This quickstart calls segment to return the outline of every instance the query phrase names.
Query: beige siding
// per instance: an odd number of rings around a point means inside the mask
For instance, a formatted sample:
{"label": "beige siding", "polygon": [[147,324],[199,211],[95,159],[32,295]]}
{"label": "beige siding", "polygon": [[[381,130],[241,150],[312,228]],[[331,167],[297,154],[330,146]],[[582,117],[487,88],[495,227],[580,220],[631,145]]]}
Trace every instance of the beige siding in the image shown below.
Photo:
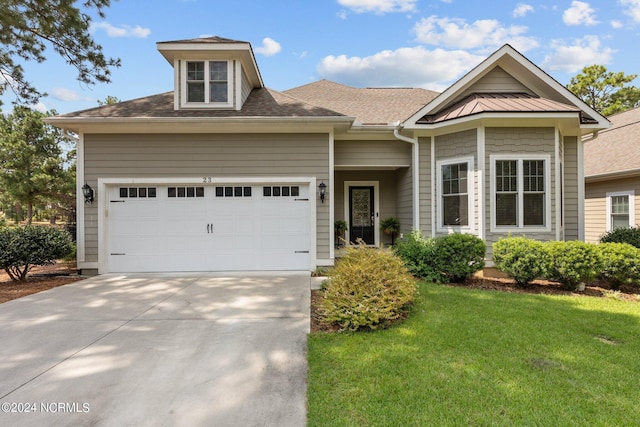
{"label": "beige siding", "polygon": [[400,168],[395,173],[397,189],[396,190],[396,207],[397,217],[400,223],[401,229],[401,233],[407,234],[413,229],[413,193],[412,168]]}
{"label": "beige siding", "polygon": [[[198,177],[268,177],[291,176],[304,177],[315,176],[319,180],[329,181],[329,135],[315,134],[295,135],[285,134],[257,135],[222,134],[218,135],[204,134],[173,135],[169,134],[140,135],[117,134],[84,136],[85,160],[85,179],[96,190],[98,178],[117,178],[132,177],[137,178]],[[329,237],[334,228],[329,223],[329,203],[317,204],[317,258],[329,259]],[[97,207],[95,203],[85,209],[86,262],[97,261],[98,242],[97,221]],[[316,189],[311,189],[312,195]]]}
{"label": "beige siding", "polygon": [[241,93],[241,103],[243,106],[245,102],[249,96],[252,90],[252,88],[249,81],[243,68],[242,70]]}
{"label": "beige siding", "polygon": [[564,236],[565,240],[577,240],[579,237],[578,220],[579,213],[578,184],[578,146],[577,137],[564,137],[564,199]]}
{"label": "beige siding", "polygon": [[[447,135],[439,136],[435,137],[435,150],[436,162],[464,157],[473,157],[474,169],[477,169],[478,162],[477,157],[477,129],[468,130]],[[475,197],[471,202],[475,205],[475,212],[477,212],[477,190]],[[436,213],[440,207],[440,202],[436,196]],[[477,173],[474,171],[470,171],[474,177],[474,182],[477,182]],[[448,233],[436,231],[436,235],[443,235]],[[474,218],[470,218],[470,222],[477,220]],[[441,173],[437,169],[436,174]],[[437,220],[437,214],[434,220]],[[476,223],[473,227],[477,227]],[[436,188],[436,195],[438,193]]]}
{"label": "beige siding", "polygon": [[[396,176],[395,171],[335,171],[335,220],[341,219],[349,222],[345,215],[345,196],[344,185],[345,181],[377,181],[379,186],[379,208],[380,206],[379,217],[380,220],[390,217],[397,217],[396,184]],[[390,243],[390,237],[380,234],[384,244]]]}
{"label": "beige siding", "polygon": [[336,141],[335,146],[335,167],[338,169],[342,167],[363,167],[367,166],[374,167],[409,167],[411,164],[411,145],[402,141],[394,140],[392,141]]}
{"label": "beige siding", "polygon": [[555,225],[555,161],[555,128],[486,128],[485,135],[485,169],[486,173],[485,186],[485,203],[487,256],[490,260],[492,253],[492,244],[500,238],[505,236],[505,233],[491,232],[490,228],[492,219],[491,214],[491,182],[492,178],[491,174],[490,155],[495,154],[549,154],[551,160],[550,169],[550,175],[551,188],[549,189],[551,198],[551,232],[530,232],[524,228],[522,232],[511,232],[511,235],[524,235],[528,237],[544,241],[556,240]]}
{"label": "beige siding", "polygon": [[618,179],[589,183],[586,184],[585,197],[585,240],[589,242],[597,242],[602,234],[606,233],[607,225],[606,194],[613,192],[634,191],[635,195],[635,205],[634,209],[636,226],[640,221],[640,177],[634,178]]}
{"label": "beige siding", "polygon": [[427,137],[419,137],[419,174],[420,220],[420,229],[425,236],[432,236],[432,178],[431,155],[431,138]]}
{"label": "beige siding", "polygon": [[530,90],[519,81],[514,78],[500,67],[496,67],[484,76],[463,93],[459,98],[462,98],[474,92],[489,92],[493,93],[504,92],[522,92],[532,94],[534,93]]}

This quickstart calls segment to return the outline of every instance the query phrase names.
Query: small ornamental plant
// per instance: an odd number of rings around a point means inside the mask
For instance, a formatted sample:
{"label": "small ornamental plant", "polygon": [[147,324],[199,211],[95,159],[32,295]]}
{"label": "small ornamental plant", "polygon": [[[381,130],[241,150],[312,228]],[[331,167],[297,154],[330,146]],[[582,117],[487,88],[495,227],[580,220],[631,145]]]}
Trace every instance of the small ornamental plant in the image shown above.
{"label": "small ornamental plant", "polygon": [[335,268],[329,272],[329,283],[324,292],[320,307],[324,314],[324,323],[337,325],[343,330],[354,331],[364,329],[372,330],[386,327],[405,318],[411,304],[417,296],[417,288],[415,280],[402,261],[390,251],[370,248],[363,244],[348,248],[346,255],[337,262]]}
{"label": "small ornamental plant", "polygon": [[636,285],[640,285],[640,249],[626,243],[601,243],[598,247],[601,255],[602,267],[600,276],[612,289],[617,289],[623,284]]}
{"label": "small ornamental plant", "polygon": [[516,281],[517,285],[521,287],[525,287],[532,281],[537,278],[544,276],[548,262],[546,260],[546,252],[542,242],[522,237],[510,237],[501,239],[493,244],[493,254],[492,258],[497,268],[504,273]]}
{"label": "small ornamental plant", "polygon": [[569,290],[577,290],[579,283],[586,283],[592,280],[597,276],[601,269],[601,257],[600,252],[594,244],[587,243],[580,241],[551,241],[544,244],[549,263],[547,269],[546,278],[560,282]]}

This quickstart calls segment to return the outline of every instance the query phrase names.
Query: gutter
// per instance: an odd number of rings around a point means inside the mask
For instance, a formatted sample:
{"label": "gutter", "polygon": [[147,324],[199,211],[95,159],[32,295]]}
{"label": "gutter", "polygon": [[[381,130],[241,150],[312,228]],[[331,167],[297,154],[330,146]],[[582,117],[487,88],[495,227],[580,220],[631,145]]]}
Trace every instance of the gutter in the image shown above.
{"label": "gutter", "polygon": [[413,148],[412,163],[413,197],[413,224],[412,226],[413,230],[420,230],[420,221],[419,217],[420,213],[419,184],[419,147],[418,140],[400,134],[401,125],[399,121],[392,123],[394,137],[398,140],[412,144]]}

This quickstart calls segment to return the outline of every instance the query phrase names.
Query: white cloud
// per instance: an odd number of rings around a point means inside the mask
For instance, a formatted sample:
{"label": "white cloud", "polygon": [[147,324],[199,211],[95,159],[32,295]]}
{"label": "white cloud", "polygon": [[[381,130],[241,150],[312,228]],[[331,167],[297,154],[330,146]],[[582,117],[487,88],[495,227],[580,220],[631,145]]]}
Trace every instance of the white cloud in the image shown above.
{"label": "white cloud", "polygon": [[640,22],[640,0],[620,0],[619,2],[621,5],[626,7],[625,13],[631,17],[636,22]]}
{"label": "white cloud", "polygon": [[440,18],[436,16],[421,19],[415,26],[414,31],[417,35],[416,40],[423,43],[457,49],[494,49],[506,43],[510,43],[515,48],[523,52],[539,46],[537,39],[524,35],[529,29],[525,26],[512,26],[506,27],[496,20],[478,20],[470,24],[463,19],[457,18]]}
{"label": "white cloud", "polygon": [[586,36],[581,39],[577,39],[570,46],[561,41],[552,41],[551,46],[554,52],[546,56],[543,65],[551,70],[572,73],[578,72],[585,66],[596,64],[602,65],[610,63],[612,59],[613,49],[601,46],[600,39],[596,36]]}
{"label": "white cloud", "polygon": [[263,45],[255,49],[255,52],[267,56],[273,56],[281,51],[281,44],[276,41],[268,37],[263,39]]}
{"label": "white cloud", "polygon": [[532,5],[522,3],[518,3],[516,7],[513,12],[513,16],[516,17],[524,17],[526,14],[534,11],[534,9]]}
{"label": "white cloud", "polygon": [[443,83],[458,78],[485,58],[460,50],[447,51],[442,49],[428,50],[423,47],[414,47],[382,51],[371,56],[365,57],[329,56],[325,57],[316,69],[321,77],[358,87],[377,87],[400,86],[419,87],[435,89],[446,87]]}
{"label": "white cloud", "polygon": [[125,25],[120,26],[122,27],[117,27],[107,22],[100,22],[96,23],[91,23],[91,30],[95,31],[98,29],[104,29],[108,36],[114,38],[123,37],[146,38],[151,32],[151,30],[147,28],[143,28],[139,26],[132,27]]}
{"label": "white cloud", "polygon": [[623,23],[617,20],[614,20],[610,21],[610,24],[613,29],[619,29],[623,27]]}
{"label": "white cloud", "polygon": [[57,87],[51,91],[51,96],[56,99],[62,101],[77,101],[81,99],[80,95],[76,92],[70,89]]}
{"label": "white cloud", "polygon": [[347,8],[357,13],[366,13],[370,12],[380,14],[398,12],[412,12],[416,11],[416,4],[417,0],[338,0],[338,3],[342,6]]}
{"label": "white cloud", "polygon": [[48,110],[48,108],[42,102],[38,102],[38,103],[31,105],[28,107],[30,108],[37,111],[42,113],[46,113]]}
{"label": "white cloud", "polygon": [[595,10],[588,3],[576,0],[573,0],[570,8],[564,11],[563,16],[563,20],[565,24],[574,26],[579,25],[594,25],[598,23],[594,14]]}

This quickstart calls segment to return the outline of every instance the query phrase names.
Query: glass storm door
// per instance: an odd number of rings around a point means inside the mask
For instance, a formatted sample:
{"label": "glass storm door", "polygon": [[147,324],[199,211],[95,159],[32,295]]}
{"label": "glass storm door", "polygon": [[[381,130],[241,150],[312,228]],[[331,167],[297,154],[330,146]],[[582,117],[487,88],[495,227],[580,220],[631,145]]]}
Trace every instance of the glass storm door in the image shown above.
{"label": "glass storm door", "polygon": [[349,188],[349,210],[350,214],[349,223],[350,224],[349,239],[350,243],[357,243],[361,238],[367,245],[375,245],[375,236],[374,197],[374,186],[355,186]]}

